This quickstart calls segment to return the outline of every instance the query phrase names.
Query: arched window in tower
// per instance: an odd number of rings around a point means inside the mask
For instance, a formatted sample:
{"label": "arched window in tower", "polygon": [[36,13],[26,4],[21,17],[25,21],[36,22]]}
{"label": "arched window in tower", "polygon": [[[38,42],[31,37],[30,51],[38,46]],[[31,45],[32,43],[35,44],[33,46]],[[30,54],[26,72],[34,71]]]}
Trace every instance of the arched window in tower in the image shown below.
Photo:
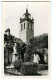
{"label": "arched window in tower", "polygon": [[32,29],[32,23],[31,25],[31,31]]}
{"label": "arched window in tower", "polygon": [[25,22],[24,24],[24,30],[25,28]]}
{"label": "arched window in tower", "polygon": [[28,24],[28,30],[29,28],[29,22]]}
{"label": "arched window in tower", "polygon": [[21,25],[21,31],[22,29],[22,23]]}

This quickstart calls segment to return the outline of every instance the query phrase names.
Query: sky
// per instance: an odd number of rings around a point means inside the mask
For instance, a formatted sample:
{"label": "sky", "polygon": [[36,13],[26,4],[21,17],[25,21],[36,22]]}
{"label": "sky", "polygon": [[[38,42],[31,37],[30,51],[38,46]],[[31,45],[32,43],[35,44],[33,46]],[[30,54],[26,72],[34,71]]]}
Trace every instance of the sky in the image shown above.
{"label": "sky", "polygon": [[30,16],[34,18],[34,36],[36,36],[41,35],[45,33],[49,33],[50,31],[50,2],[2,2],[2,24],[4,31],[3,29],[4,33],[7,28],[10,28],[12,36],[13,34],[14,36],[19,38],[19,31],[20,21],[20,17],[23,17],[23,15],[26,11],[27,5],[28,3],[28,12],[32,15]]}

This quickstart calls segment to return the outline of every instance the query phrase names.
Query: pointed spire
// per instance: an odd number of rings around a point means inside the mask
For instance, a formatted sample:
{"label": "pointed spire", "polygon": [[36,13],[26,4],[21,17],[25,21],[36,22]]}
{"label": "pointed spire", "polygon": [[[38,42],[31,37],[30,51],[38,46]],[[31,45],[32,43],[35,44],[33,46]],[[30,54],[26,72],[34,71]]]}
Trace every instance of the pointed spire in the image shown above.
{"label": "pointed spire", "polygon": [[28,3],[27,6],[26,10],[28,10]]}
{"label": "pointed spire", "polygon": [[28,12],[28,3],[27,5],[26,12]]}

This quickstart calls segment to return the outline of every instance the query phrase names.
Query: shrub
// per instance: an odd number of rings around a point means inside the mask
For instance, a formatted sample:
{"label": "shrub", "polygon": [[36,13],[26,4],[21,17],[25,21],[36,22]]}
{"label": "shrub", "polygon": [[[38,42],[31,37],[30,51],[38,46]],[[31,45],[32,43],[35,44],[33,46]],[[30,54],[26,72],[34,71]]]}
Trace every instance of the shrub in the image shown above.
{"label": "shrub", "polygon": [[32,45],[30,44],[29,43],[26,47],[26,53],[24,55],[24,61],[27,62],[31,62],[31,55],[33,54],[32,49]]}
{"label": "shrub", "polygon": [[38,67],[37,63],[33,62],[26,62],[22,64],[21,69],[21,73],[27,75],[32,75],[37,74],[37,67]]}
{"label": "shrub", "polygon": [[38,69],[36,70],[40,71],[44,70],[48,70],[48,65],[46,64],[38,64]]}

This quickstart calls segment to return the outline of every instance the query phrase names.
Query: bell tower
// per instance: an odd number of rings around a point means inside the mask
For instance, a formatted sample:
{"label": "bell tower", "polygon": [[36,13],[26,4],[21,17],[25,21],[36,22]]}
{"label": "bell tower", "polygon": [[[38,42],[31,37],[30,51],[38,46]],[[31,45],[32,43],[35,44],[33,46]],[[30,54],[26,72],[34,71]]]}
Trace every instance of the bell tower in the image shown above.
{"label": "bell tower", "polygon": [[23,14],[23,18],[20,18],[20,32],[19,36],[22,41],[26,43],[28,43],[30,39],[34,37],[34,20],[35,19],[31,18],[31,14],[28,12],[28,8],[27,8],[25,13]]}

